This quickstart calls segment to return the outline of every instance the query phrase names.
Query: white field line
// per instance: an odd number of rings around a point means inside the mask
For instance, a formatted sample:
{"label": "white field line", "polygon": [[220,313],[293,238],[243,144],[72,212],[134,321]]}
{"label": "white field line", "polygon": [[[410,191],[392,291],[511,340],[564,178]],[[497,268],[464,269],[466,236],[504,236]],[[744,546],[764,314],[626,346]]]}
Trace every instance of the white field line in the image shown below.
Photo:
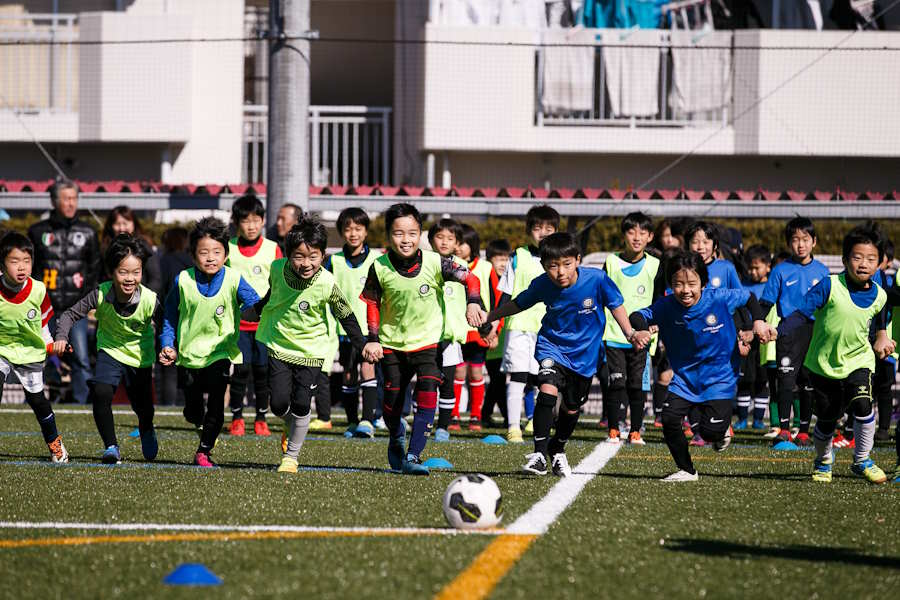
{"label": "white field line", "polygon": [[609,444],[600,442],[592,452],[573,468],[572,476],[561,480],[553,486],[547,494],[514,522],[504,530],[509,534],[524,534],[541,535],[545,533],[552,524],[575,499],[581,491],[617,453],[621,446],[620,444]]}

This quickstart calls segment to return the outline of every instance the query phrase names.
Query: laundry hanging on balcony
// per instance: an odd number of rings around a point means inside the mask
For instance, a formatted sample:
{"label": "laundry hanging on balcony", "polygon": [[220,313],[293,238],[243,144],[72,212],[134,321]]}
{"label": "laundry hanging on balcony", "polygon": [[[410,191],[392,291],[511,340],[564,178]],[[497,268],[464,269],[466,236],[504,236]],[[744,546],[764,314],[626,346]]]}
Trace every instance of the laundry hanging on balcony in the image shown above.
{"label": "laundry hanging on balcony", "polygon": [[547,20],[544,0],[499,0],[498,25],[508,27],[522,27],[537,30],[546,28]]}
{"label": "laundry hanging on balcony", "polygon": [[731,48],[733,32],[727,31],[708,31],[672,30],[671,35],[671,46],[673,75],[671,91],[669,95],[669,104],[675,112],[684,114],[721,109],[731,103],[732,95],[732,59]]}
{"label": "laundry hanging on balcony", "polygon": [[659,82],[660,58],[660,48],[663,32],[653,29],[636,29],[624,31],[604,33],[602,53],[606,87],[608,92],[612,117],[648,117],[657,115],[660,109]]}
{"label": "laundry hanging on balcony", "polygon": [[569,29],[550,29],[545,31],[542,36],[545,45],[543,49],[544,57],[542,107],[545,115],[557,115],[591,111],[593,106],[593,82],[595,47],[595,31],[579,28]]}

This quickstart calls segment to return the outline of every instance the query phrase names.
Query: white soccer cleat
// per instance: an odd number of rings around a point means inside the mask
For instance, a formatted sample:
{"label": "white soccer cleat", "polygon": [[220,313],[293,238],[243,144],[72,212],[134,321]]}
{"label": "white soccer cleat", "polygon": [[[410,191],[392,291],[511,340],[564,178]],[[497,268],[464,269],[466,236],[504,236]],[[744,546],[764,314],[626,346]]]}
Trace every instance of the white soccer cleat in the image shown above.
{"label": "white soccer cleat", "polygon": [[669,482],[686,482],[697,481],[699,477],[698,473],[691,474],[683,470],[680,470],[664,478],[660,481]]}
{"label": "white soccer cleat", "polygon": [[522,469],[523,473],[533,475],[547,475],[547,465],[546,460],[543,454],[539,452],[526,454],[526,462]]}
{"label": "white soccer cleat", "polygon": [[569,477],[572,475],[572,471],[567,459],[565,452],[559,452],[561,453],[554,454],[551,459],[551,466],[553,474],[560,477]]}

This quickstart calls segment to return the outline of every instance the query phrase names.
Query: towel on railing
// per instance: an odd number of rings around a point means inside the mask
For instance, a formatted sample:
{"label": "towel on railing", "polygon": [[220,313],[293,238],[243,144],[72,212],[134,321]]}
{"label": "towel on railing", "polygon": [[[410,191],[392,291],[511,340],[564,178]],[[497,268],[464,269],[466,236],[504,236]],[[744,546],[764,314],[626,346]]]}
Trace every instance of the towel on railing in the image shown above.
{"label": "towel on railing", "polygon": [[650,29],[644,30],[635,30],[603,32],[602,41],[602,54],[606,85],[609,95],[612,117],[653,116],[658,115],[660,106],[659,87],[660,49],[663,32]]}
{"label": "towel on railing", "polygon": [[669,104],[676,112],[689,113],[721,109],[731,103],[732,95],[732,73],[731,57],[732,31],[712,31],[708,32],[688,31],[671,31],[673,74],[672,87],[669,98]]}
{"label": "towel on railing", "polygon": [[544,42],[543,88],[542,105],[544,114],[556,114],[583,111],[591,111],[593,106],[593,86],[595,43],[595,31],[578,27],[567,29],[547,29],[542,35]]}

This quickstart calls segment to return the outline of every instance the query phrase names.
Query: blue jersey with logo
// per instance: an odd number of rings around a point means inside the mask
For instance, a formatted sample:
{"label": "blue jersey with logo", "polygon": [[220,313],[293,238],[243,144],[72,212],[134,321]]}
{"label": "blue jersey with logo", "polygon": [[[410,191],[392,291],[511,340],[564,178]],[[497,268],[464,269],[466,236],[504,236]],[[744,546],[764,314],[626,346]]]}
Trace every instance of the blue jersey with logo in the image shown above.
{"label": "blue jersey with logo", "polygon": [[707,265],[708,277],[708,286],[712,288],[733,289],[741,289],[742,285],[740,279],[734,266],[731,262],[723,259],[718,259]]}
{"label": "blue jersey with logo", "polygon": [[757,283],[749,282],[743,283],[743,288],[751,292],[759,299],[762,294],[766,284],[765,282],[755,282]]}
{"label": "blue jersey with logo", "polygon": [[513,301],[523,310],[543,301],[547,308],[537,339],[535,356],[539,363],[543,360],[550,359],[585,377],[592,377],[597,369],[597,365],[605,361],[605,352],[602,339],[606,324],[604,308],[613,309],[623,304],[623,297],[615,284],[603,270],[578,266],[578,278],[572,286],[562,288],[553,283],[545,273],[534,279],[526,290],[520,293]]}
{"label": "blue jersey with logo", "polygon": [[814,259],[804,266],[791,260],[785,261],[779,264],[771,271],[760,301],[776,305],[779,318],[783,318],[789,315],[799,308],[803,302],[804,295],[818,283],[829,277],[830,273],[828,268],[822,263]]}
{"label": "blue jersey with logo", "polygon": [[660,338],[665,345],[668,358],[675,374],[669,387],[671,392],[691,402],[699,403],[711,400],[732,399],[736,393],[741,358],[737,348],[737,333],[732,316],[737,308],[746,304],[750,296],[749,290],[715,289],[705,288],[697,304],[689,308],[682,306],[674,296],[663,297],[649,307],[639,311],[650,325],[658,325]]}

